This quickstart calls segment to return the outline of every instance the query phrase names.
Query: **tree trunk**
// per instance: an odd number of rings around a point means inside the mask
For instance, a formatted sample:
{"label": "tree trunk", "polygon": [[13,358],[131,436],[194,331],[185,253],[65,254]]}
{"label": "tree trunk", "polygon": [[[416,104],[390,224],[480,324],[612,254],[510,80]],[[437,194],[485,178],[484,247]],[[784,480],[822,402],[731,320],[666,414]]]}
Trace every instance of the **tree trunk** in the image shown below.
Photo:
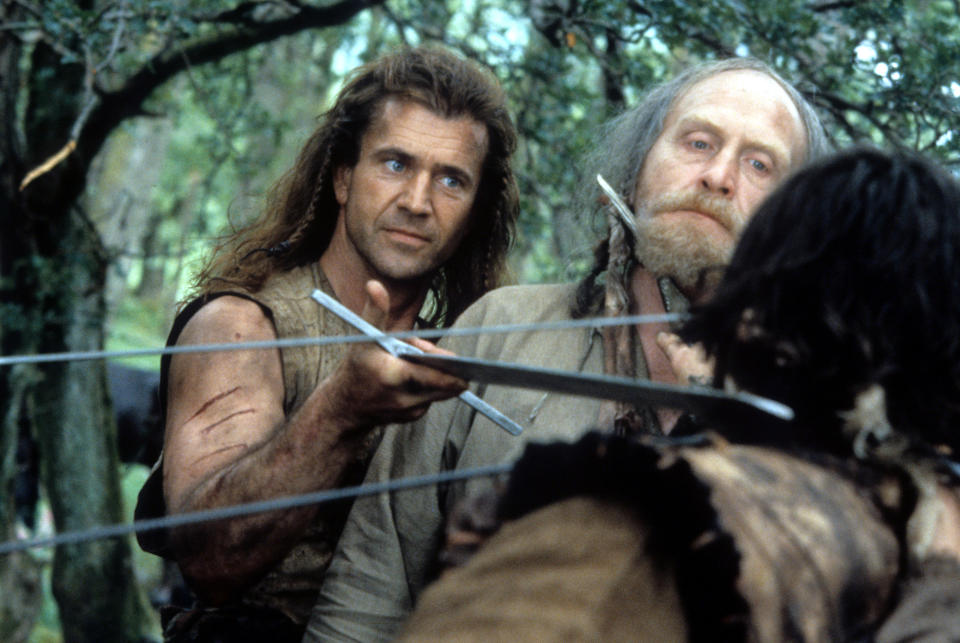
{"label": "tree trunk", "polygon": [[[43,380],[36,392],[38,433],[42,458],[42,474],[57,529],[60,533],[123,521],[115,424],[107,398],[106,373],[103,361],[53,363],[42,368]],[[133,577],[129,539],[123,538],[58,548],[55,553],[52,579],[65,641],[133,641],[141,637],[146,615],[144,602]],[[83,351],[103,348],[103,320],[107,311],[103,295],[106,263],[96,234],[75,215],[66,217],[59,236],[61,258],[68,258],[58,282],[49,289],[48,305],[56,322],[41,348],[43,352],[60,350]]]}
{"label": "tree trunk", "polygon": [[[6,177],[24,176],[22,172],[3,172],[10,208],[0,224],[0,236],[5,241],[4,302],[18,312],[22,329],[4,327],[4,343],[17,353],[98,350],[103,348],[105,258],[96,230],[73,205],[82,187],[90,160],[75,154],[22,191]],[[36,403],[34,423],[40,448],[42,475],[58,532],[121,522],[122,510],[114,425],[106,395],[106,376],[103,362],[50,363],[40,368],[41,379],[32,392]],[[65,641],[129,641],[141,638],[146,622],[145,602],[133,579],[129,539],[112,539],[57,549],[54,556],[53,585]],[[39,44],[31,57],[30,97],[24,117],[26,147],[20,165],[34,168],[59,149],[70,136],[83,69],[61,65],[57,54]],[[3,95],[16,92],[7,86]]]}
{"label": "tree trunk", "polygon": [[[0,270],[0,280],[9,279],[13,276],[14,249],[22,239],[18,235],[9,233],[7,222],[16,221],[18,213],[15,202],[15,177],[22,174],[16,125],[16,92],[6,92],[5,84],[15,88],[20,82],[19,65],[21,50],[18,41],[0,36],[0,91],[0,123],[0,214]],[[14,482],[16,471],[15,455],[20,426],[28,420],[21,411],[25,408],[28,385],[35,370],[28,367],[0,367],[0,398],[3,402],[3,412],[0,416],[0,541],[11,540],[15,534]],[[40,578],[38,566],[27,553],[15,553],[0,558],[0,641],[25,641],[39,610],[40,602]],[[5,294],[0,300],[0,352],[6,356],[23,347],[25,316],[11,306]],[[16,10],[4,3],[0,8],[0,21],[10,18]],[[0,289],[5,289],[4,282],[0,281]]]}
{"label": "tree trunk", "polygon": [[[0,499],[0,542],[14,539],[16,516],[14,501],[14,477],[16,473],[16,458],[19,428],[29,421],[28,414],[24,412],[27,406],[27,388],[37,378],[36,370],[28,366],[20,366],[4,369],[0,374],[0,397],[6,405],[0,423],[0,473],[3,483]],[[14,642],[26,641],[40,611],[42,599],[40,565],[27,552],[16,552],[9,555],[0,556],[0,593],[4,597],[0,604],[0,640]]]}
{"label": "tree trunk", "polygon": [[140,280],[136,288],[136,296],[141,299],[158,300],[164,295],[166,257],[168,250],[159,232],[159,225],[163,218],[159,214],[154,213],[147,233],[141,243],[142,255],[142,270]]}
{"label": "tree trunk", "polygon": [[163,218],[150,201],[150,190],[144,187],[159,184],[172,127],[166,118],[141,119],[114,133],[106,142],[94,162],[87,178],[88,188],[81,202],[97,229],[101,242],[107,251],[110,264],[107,274],[106,302],[108,311],[112,314],[128,291],[128,280],[131,270],[138,264],[162,267],[163,260],[152,260],[148,244],[160,241],[158,228]]}

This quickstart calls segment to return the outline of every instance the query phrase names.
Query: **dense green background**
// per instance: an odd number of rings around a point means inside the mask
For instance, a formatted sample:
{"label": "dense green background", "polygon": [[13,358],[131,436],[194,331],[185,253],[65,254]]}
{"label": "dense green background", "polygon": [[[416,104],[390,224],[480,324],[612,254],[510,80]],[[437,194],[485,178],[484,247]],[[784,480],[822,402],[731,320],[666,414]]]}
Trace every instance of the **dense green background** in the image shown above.
{"label": "dense green background", "polygon": [[[861,140],[918,149],[956,170],[960,165],[960,3],[948,0],[906,2],[590,0],[346,1],[243,2],[170,0],[5,0],[0,11],[0,327],[3,354],[159,346],[192,272],[215,234],[255,213],[265,190],[287,167],[350,68],[402,43],[441,42],[489,66],[506,87],[522,138],[516,162],[522,195],[521,236],[510,261],[518,282],[570,280],[582,272],[597,225],[578,217],[572,197],[580,191],[578,159],[593,143],[597,124],[635,101],[645,88],[692,61],[748,53],[769,61],[797,84],[821,111],[838,146]],[[0,369],[0,397],[4,402],[0,446],[0,540],[14,536],[10,496],[16,434],[29,430],[41,445],[45,492],[56,523],[62,530],[118,520],[120,485],[129,504],[143,471],[118,469],[101,365]],[[147,559],[121,540],[112,546],[51,554],[0,559],[0,640],[17,640],[33,629],[35,640],[131,640],[141,633],[156,636],[156,621],[138,591],[155,571]],[[21,179],[74,138],[76,152],[21,192]],[[48,576],[42,614],[31,584],[41,567]],[[156,369],[157,358],[141,358],[131,363]],[[59,588],[59,614],[49,588]],[[101,601],[84,600],[84,594],[107,596]]]}

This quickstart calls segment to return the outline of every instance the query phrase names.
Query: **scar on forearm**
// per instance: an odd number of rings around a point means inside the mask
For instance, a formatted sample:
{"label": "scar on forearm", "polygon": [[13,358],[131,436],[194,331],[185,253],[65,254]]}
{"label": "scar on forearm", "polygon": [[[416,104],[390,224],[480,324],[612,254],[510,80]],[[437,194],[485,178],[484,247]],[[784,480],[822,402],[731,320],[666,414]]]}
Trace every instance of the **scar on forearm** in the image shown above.
{"label": "scar on forearm", "polygon": [[189,422],[201,414],[212,405],[232,394],[238,391],[241,387],[238,386],[219,394],[208,400],[186,421]]}
{"label": "scar on forearm", "polygon": [[204,460],[218,455],[228,451],[237,449],[246,450],[248,445],[245,443],[240,443],[221,448],[206,454],[196,459],[192,464],[195,466]]}
{"label": "scar on forearm", "polygon": [[200,430],[200,433],[205,435],[206,434],[219,425],[227,421],[236,416],[255,412],[255,410],[251,408],[235,412],[205,427]]}

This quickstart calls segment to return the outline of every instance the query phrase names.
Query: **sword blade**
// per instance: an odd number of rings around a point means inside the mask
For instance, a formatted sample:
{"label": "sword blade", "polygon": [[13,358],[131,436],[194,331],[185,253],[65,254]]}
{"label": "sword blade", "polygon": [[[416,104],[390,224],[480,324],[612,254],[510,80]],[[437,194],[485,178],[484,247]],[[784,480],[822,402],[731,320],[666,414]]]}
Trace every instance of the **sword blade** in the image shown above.
{"label": "sword blade", "polygon": [[610,200],[615,210],[619,216],[620,221],[631,234],[636,238],[637,229],[635,215],[628,207],[617,193],[601,175],[597,174],[596,178],[602,190]]}
{"label": "sword blade", "polygon": [[707,416],[720,410],[742,405],[758,410],[783,420],[792,420],[794,415],[791,408],[777,401],[744,392],[732,393],[701,386],[683,386],[605,375],[581,373],[454,356],[426,354],[418,355],[402,355],[406,360],[430,366],[472,381],[549,391],[574,395],[678,408]]}
{"label": "sword blade", "polygon": [[[396,357],[419,356],[426,355],[423,351],[401,340],[388,336],[338,301],[323,291],[316,289],[311,294],[312,298],[331,312],[364,334],[372,338],[389,353]],[[520,425],[491,405],[469,391],[465,391],[458,396],[464,402],[505,430],[512,435],[520,435],[523,429]]]}

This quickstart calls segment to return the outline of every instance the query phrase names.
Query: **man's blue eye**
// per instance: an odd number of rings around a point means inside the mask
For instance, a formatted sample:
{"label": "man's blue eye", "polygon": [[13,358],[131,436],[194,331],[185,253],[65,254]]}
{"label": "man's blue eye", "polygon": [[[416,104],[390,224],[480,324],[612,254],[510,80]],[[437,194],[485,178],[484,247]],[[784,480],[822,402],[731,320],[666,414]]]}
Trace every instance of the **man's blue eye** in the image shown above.
{"label": "man's blue eye", "polygon": [[402,172],[405,166],[401,161],[395,159],[391,159],[387,161],[387,165],[389,169],[395,172]]}
{"label": "man's blue eye", "polygon": [[759,171],[764,172],[768,170],[767,166],[761,161],[755,159],[751,159],[750,162],[753,167]]}
{"label": "man's blue eye", "polygon": [[461,181],[455,177],[450,176],[446,176],[441,179],[444,186],[453,189],[459,188],[463,185]]}
{"label": "man's blue eye", "polygon": [[704,141],[700,140],[694,140],[691,144],[694,148],[700,150],[704,150],[708,148],[708,144]]}

